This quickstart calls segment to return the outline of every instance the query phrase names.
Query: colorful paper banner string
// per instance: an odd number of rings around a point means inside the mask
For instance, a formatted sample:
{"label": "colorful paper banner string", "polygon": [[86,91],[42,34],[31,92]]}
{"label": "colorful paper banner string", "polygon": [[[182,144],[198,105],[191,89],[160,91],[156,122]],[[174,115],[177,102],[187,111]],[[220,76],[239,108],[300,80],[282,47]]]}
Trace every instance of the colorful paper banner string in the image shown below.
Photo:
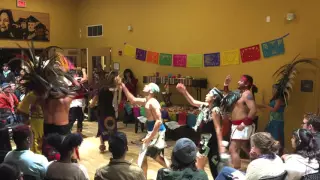
{"label": "colorful paper banner string", "polygon": [[220,66],[220,53],[212,53],[210,54],[204,54],[204,65],[205,67],[216,66]]}
{"label": "colorful paper banner string", "polygon": [[127,56],[135,58],[136,54],[136,48],[130,45],[126,44],[124,48],[124,54]]}
{"label": "colorful paper banner string", "polygon": [[187,67],[203,67],[203,55],[201,54],[189,54],[187,57]]}
{"label": "colorful paper banner string", "polygon": [[203,54],[175,54],[175,55],[164,53],[159,53],[136,48],[125,43],[124,51],[124,55],[132,57],[144,61],[151,63],[167,66],[184,67],[209,67],[218,66],[233,65],[240,64],[240,56],[243,63],[254,61],[261,59],[261,51],[263,52],[263,56],[266,58],[286,53],[285,52],[284,42],[284,38],[289,35],[288,33],[280,38],[270,41],[262,43],[261,46],[257,45],[252,46],[234,50],[214,53]]}
{"label": "colorful paper banner string", "polygon": [[235,50],[225,51],[222,53],[221,64],[222,66],[231,65],[235,65],[240,63],[240,53],[238,49]]}
{"label": "colorful paper banner string", "polygon": [[159,64],[162,65],[167,66],[171,66],[172,64],[172,54],[168,54],[160,53],[159,60]]}
{"label": "colorful paper banner string", "polygon": [[185,55],[180,54],[176,54],[174,55],[173,56],[173,66],[178,67],[186,67],[186,62],[187,56]]}
{"label": "colorful paper banner string", "polygon": [[159,53],[150,51],[147,52],[147,57],[146,61],[150,63],[158,64],[159,62]]}
{"label": "colorful paper banner string", "polygon": [[267,58],[274,56],[281,55],[279,54],[284,54],[285,51],[283,38],[281,38],[267,42],[261,44],[264,57]]}
{"label": "colorful paper banner string", "polygon": [[142,49],[137,48],[136,51],[136,59],[138,60],[145,61],[146,59],[147,51]]}
{"label": "colorful paper banner string", "polygon": [[245,48],[241,48],[240,51],[241,59],[243,63],[258,60],[261,58],[260,46],[259,45],[255,45],[253,46],[247,47]]}

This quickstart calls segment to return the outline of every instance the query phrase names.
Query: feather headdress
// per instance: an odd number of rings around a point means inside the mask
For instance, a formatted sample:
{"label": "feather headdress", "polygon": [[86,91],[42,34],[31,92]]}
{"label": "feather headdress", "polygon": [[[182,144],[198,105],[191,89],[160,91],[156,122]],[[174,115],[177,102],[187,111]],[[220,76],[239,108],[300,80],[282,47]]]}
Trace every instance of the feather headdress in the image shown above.
{"label": "feather headdress", "polygon": [[[60,53],[54,51],[53,55],[49,56],[49,52],[54,49],[62,49],[55,46],[46,47],[39,56],[36,56],[33,41],[30,46],[28,43],[29,48],[29,52],[32,58],[21,58],[17,57],[10,60],[9,63],[11,63],[14,61],[21,61],[22,66],[26,73],[23,77],[24,83],[22,84],[26,89],[28,91],[32,91],[39,96],[45,99],[49,97],[54,98],[60,98],[64,97],[68,95],[76,95],[75,91],[79,89],[79,87],[70,87],[69,84],[74,81],[72,76],[69,74],[67,74],[68,68],[65,57]],[[18,45],[22,50],[22,48],[18,43]]]}
{"label": "feather headdress", "polygon": [[222,113],[225,114],[231,113],[235,103],[241,98],[241,95],[240,90],[235,90],[230,92],[222,98],[220,108]]}
{"label": "feather headdress", "polygon": [[277,80],[277,84],[273,87],[276,88],[276,92],[273,98],[274,99],[283,98],[287,106],[287,101],[288,101],[290,97],[290,93],[292,90],[294,82],[294,78],[296,77],[298,73],[297,66],[299,64],[309,64],[314,66],[318,68],[318,67],[315,62],[314,59],[302,59],[296,60],[299,55],[295,57],[293,61],[280,67],[273,75],[275,77],[280,79]]}

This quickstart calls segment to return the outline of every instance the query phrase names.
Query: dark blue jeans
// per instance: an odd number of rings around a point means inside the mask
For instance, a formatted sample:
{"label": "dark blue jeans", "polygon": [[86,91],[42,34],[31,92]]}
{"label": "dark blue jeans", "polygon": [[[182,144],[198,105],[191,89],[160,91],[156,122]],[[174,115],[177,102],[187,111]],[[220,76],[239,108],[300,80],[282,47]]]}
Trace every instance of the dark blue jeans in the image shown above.
{"label": "dark blue jeans", "polygon": [[236,171],[239,171],[235,169],[230,167],[224,167],[220,172],[216,178],[215,180],[233,180],[233,176],[232,173]]}

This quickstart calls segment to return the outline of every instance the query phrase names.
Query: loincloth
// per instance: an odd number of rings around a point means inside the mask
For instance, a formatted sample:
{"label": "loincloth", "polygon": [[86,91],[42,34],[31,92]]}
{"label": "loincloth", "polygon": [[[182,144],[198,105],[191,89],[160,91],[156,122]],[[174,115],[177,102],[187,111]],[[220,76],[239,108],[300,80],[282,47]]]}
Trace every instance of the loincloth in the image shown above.
{"label": "loincloth", "polygon": [[255,125],[253,123],[249,125],[246,125],[242,131],[238,130],[237,127],[245,120],[232,120],[231,123],[232,123],[231,130],[231,134],[230,139],[233,140],[249,140],[251,136],[255,131]]}

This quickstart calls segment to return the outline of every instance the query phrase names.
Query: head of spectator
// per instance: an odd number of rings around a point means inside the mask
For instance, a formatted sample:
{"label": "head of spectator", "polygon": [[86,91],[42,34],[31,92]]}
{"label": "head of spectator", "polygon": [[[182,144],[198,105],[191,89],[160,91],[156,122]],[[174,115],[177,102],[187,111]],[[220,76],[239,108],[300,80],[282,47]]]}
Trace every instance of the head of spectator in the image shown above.
{"label": "head of spectator", "polygon": [[69,162],[71,162],[73,155],[73,154],[75,151],[81,144],[83,140],[82,136],[81,135],[77,133],[69,134],[65,136],[61,136],[60,134],[56,133],[52,134],[49,134],[47,138],[47,140],[48,144],[54,147],[60,154],[60,161]]}
{"label": "head of spectator", "polygon": [[11,93],[12,91],[12,89],[10,83],[3,83],[1,87],[2,91],[5,93]]}
{"label": "head of spectator", "polygon": [[320,131],[320,116],[315,115],[317,114],[311,114],[311,113],[307,115],[306,114],[303,120],[303,123],[302,127],[303,129],[307,129],[311,131],[312,133],[316,133]]}
{"label": "head of spectator", "polygon": [[5,163],[1,163],[3,164],[0,164],[0,171],[1,179],[10,180],[23,180],[23,174],[19,169],[17,166]]}
{"label": "head of spectator", "polygon": [[9,67],[7,63],[4,63],[3,66],[3,71],[6,72],[9,70]]}
{"label": "head of spectator", "polygon": [[250,145],[251,143],[250,157],[251,159],[255,159],[263,156],[269,159],[273,159],[276,158],[276,153],[279,151],[280,147],[280,143],[273,138],[270,133],[264,132],[260,132],[256,133],[251,136],[251,140]]}
{"label": "head of spectator", "polygon": [[29,126],[25,125],[20,125],[13,129],[13,135],[12,137],[17,147],[16,149],[21,151],[22,150],[29,150],[31,143],[32,136],[32,132]]}
{"label": "head of spectator", "polygon": [[303,129],[308,129],[308,121],[314,116],[316,115],[313,113],[305,113],[304,116],[301,126]]}
{"label": "head of spectator", "polygon": [[21,69],[19,75],[20,73],[20,77],[23,77],[26,73],[27,72],[23,69]]}
{"label": "head of spectator", "polygon": [[128,146],[126,134],[125,134],[121,132],[117,132],[109,138],[108,142],[109,146],[109,150],[112,154],[113,159],[125,159],[126,152],[128,151]]}
{"label": "head of spectator", "polygon": [[320,158],[319,155],[319,149],[315,138],[312,132],[306,129],[299,129],[295,131],[294,130],[291,140],[292,147],[294,150],[295,154],[298,154],[305,158],[313,159],[314,158]]}
{"label": "head of spectator", "polygon": [[180,138],[176,143],[173,149],[171,159],[172,163],[171,165],[171,169],[175,171],[179,171],[188,168],[190,168],[195,171],[197,170],[196,163],[197,151],[198,153],[197,148],[194,142],[191,140],[187,138]]}

